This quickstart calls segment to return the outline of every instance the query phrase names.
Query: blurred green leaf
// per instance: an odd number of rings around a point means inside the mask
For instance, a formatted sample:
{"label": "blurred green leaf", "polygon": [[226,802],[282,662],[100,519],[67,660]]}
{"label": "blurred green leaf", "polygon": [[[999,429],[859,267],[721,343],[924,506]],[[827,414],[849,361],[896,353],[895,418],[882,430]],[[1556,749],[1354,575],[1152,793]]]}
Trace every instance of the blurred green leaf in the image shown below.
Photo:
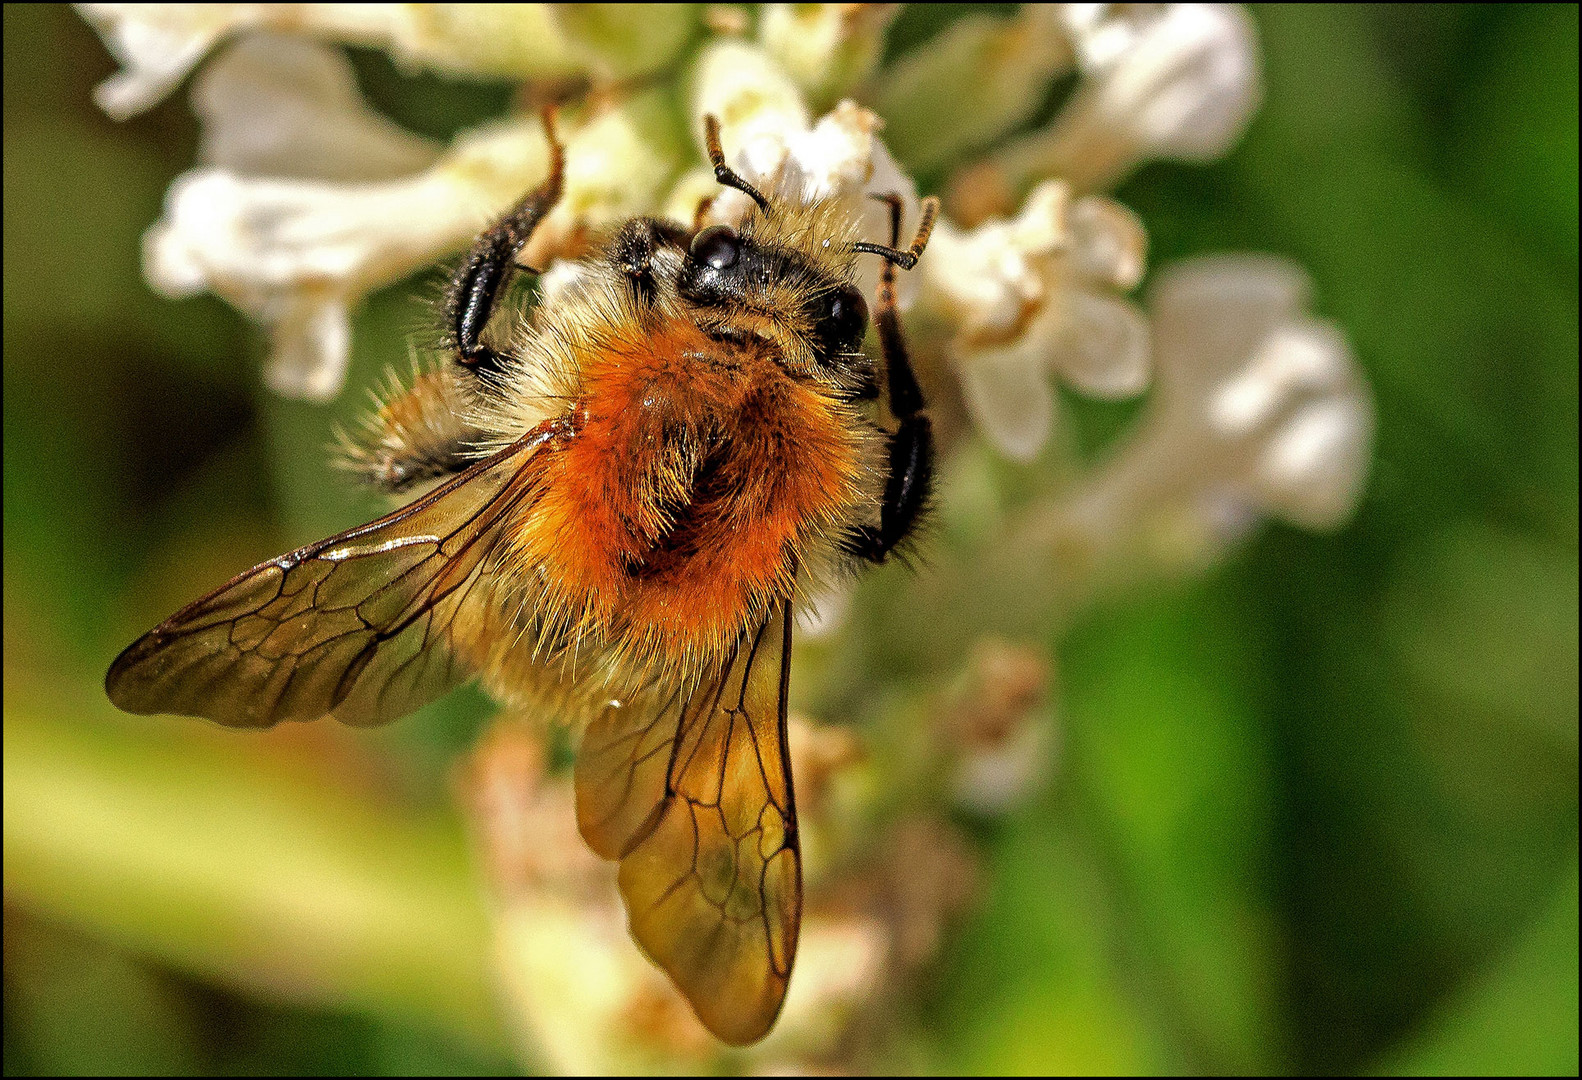
{"label": "blurred green leaf", "polygon": [[1268,688],[1261,674],[1256,617],[1246,596],[1220,582],[1219,587],[1137,600],[1080,628],[1066,645],[1063,664],[1069,737],[1068,782],[1082,792],[1088,827],[1101,837],[1114,862],[1128,936],[1145,970],[1156,971],[1166,990],[1156,1005],[1170,1013],[1198,1067],[1210,1072],[1266,1072],[1282,1068],[1284,1048],[1277,1002],[1279,952],[1268,873],[1273,781],[1260,698]]}
{"label": "blurred green leaf", "polygon": [[1579,1063],[1578,1034],[1578,866],[1573,861],[1550,903],[1514,947],[1442,1008],[1428,1022],[1421,1033],[1384,1057],[1378,1071],[1383,1074],[1437,1076],[1460,1075],[1576,1075]]}
{"label": "blurred green leaf", "polygon": [[340,790],[333,773],[272,759],[266,739],[212,731],[160,738],[113,719],[108,702],[54,719],[8,700],[5,718],[5,874],[7,897],[175,965],[261,992],[439,1021],[489,1046],[501,1038],[487,972],[487,923],[458,826],[450,818],[404,811]]}
{"label": "blurred green leaf", "polygon": [[1525,240],[1544,253],[1575,285],[1578,262],[1579,183],[1578,9],[1576,5],[1519,5],[1494,33],[1480,40],[1460,103],[1449,169],[1469,190],[1481,196],[1489,212],[1511,223]]}
{"label": "blurred green leaf", "polygon": [[1125,976],[1115,967],[1112,946],[1120,929],[1113,924],[1114,899],[1092,854],[1071,830],[1027,814],[1000,836],[987,872],[990,892],[982,912],[957,943],[958,960],[945,968],[945,989],[938,1006],[951,1044],[941,1047],[945,1070],[963,1074],[1046,1075],[1143,1075],[1177,1070],[1179,1062],[1145,1005],[1132,999]]}

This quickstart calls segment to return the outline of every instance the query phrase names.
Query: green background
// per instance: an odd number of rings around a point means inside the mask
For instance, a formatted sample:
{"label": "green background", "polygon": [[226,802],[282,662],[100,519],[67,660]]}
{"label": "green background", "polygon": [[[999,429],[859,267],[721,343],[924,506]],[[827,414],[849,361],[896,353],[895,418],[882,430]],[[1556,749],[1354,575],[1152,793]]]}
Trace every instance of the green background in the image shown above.
{"label": "green background", "polygon": [[[1354,523],[1325,538],[1274,525],[1207,577],[1112,599],[1058,639],[1063,756],[1050,790],[1003,821],[972,824],[989,870],[982,898],[913,1002],[917,1067],[987,1071],[1576,1072],[1578,1068],[1578,19],[1576,6],[1260,7],[1267,100],[1239,148],[1214,166],[1148,165],[1117,192],[1149,227],[1152,263],[1225,248],[1278,251],[1311,270],[1319,313],[1346,328],[1377,397],[1374,474]],[[4,315],[5,1071],[22,1072],[410,1072],[514,1069],[487,993],[487,925],[449,793],[450,767],[489,711],[471,690],[379,733],[298,730],[243,738],[186,721],[119,717],[102,698],[101,674],[118,649],[177,606],[251,562],[361,520],[371,508],[322,467],[330,427],[429,315],[411,281],[372,298],[357,319],[351,392],[329,409],[280,401],[260,392],[261,337],[217,299],[165,302],[142,283],[138,247],[171,179],[192,163],[197,130],[182,93],[123,126],[93,108],[90,89],[114,67],[97,38],[68,8],[7,4],[4,16]],[[369,96],[409,127],[442,138],[505,108],[511,88],[399,75],[379,53],[355,54]],[[1133,412],[1070,401],[1084,439],[1099,447]],[[904,12],[891,48],[924,40],[955,12]],[[320,922],[335,948],[309,950],[295,934]],[[313,898],[305,916],[271,890]]]}

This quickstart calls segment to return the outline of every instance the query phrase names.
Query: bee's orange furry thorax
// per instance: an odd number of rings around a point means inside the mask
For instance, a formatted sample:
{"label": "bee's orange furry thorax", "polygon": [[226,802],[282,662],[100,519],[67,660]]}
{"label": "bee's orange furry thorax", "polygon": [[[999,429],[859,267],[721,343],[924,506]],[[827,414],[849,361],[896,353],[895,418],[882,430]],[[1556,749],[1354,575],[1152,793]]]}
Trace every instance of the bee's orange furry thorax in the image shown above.
{"label": "bee's orange furry thorax", "polygon": [[528,564],[540,566],[569,629],[578,635],[594,628],[623,655],[684,662],[718,655],[752,618],[792,592],[799,552],[815,537],[849,514],[858,496],[862,449],[847,406],[816,385],[794,378],[764,344],[719,342],[684,320],[669,321],[614,337],[583,359],[580,394],[569,415],[575,433],[546,462],[534,513],[508,540]]}

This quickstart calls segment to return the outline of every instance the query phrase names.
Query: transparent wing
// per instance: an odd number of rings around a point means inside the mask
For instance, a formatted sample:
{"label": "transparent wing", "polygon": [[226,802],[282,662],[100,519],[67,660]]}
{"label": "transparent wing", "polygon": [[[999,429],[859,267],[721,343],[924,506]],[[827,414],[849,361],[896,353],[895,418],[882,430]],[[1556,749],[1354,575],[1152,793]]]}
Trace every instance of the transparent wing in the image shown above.
{"label": "transparent wing", "polygon": [[388,722],[438,697],[467,676],[446,644],[455,617],[468,603],[486,601],[491,579],[487,566],[503,519],[532,498],[547,433],[535,431],[415,502],[383,518],[261,564],[179,612],[124,650],[106,674],[106,692],[117,707],[133,713],[172,713],[205,717],[233,727],[267,727],[284,720],[312,720],[329,714],[356,726]]}
{"label": "transparent wing", "polygon": [[768,1033],[780,1011],[795,954],[801,911],[801,867],[786,737],[786,696],[791,628],[790,604],[783,604],[740,642],[723,669],[682,688],[651,688],[630,701],[609,704],[588,726],[579,750],[576,774],[579,827],[590,846],[604,858],[620,861],[619,878],[633,936],[684,993],[705,1025],[722,1041],[742,1046]]}

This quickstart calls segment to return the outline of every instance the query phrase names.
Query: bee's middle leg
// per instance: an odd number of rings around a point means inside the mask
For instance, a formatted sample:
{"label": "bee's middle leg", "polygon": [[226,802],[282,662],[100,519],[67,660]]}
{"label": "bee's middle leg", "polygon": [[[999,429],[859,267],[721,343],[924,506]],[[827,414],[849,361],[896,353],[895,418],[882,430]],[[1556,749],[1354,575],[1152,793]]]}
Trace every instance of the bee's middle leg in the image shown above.
{"label": "bee's middle leg", "polygon": [[[889,408],[899,425],[887,441],[887,467],[879,526],[863,525],[850,529],[844,543],[847,552],[873,562],[883,562],[898,545],[911,535],[928,504],[932,489],[934,465],[934,442],[924,397],[912,369],[895,299],[895,265],[887,260],[882,267],[874,318],[885,366]],[[892,248],[899,242],[901,200],[893,197],[884,200],[891,206]]]}

